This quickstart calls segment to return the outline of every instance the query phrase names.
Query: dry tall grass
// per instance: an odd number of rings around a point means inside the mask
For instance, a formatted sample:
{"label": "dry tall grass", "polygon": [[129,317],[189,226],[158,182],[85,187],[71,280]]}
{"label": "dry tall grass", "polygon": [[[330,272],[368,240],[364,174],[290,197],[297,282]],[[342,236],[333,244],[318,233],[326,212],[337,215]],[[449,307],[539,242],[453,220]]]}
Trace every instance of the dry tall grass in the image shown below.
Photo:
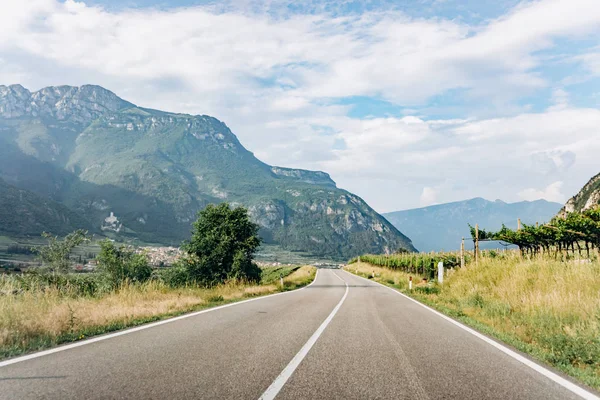
{"label": "dry tall grass", "polygon": [[[446,278],[443,285],[429,288],[414,276],[413,296],[453,316],[463,320],[518,347],[578,378],[592,387],[600,388],[600,263],[585,261],[560,262],[549,258],[522,259],[517,253],[507,253],[503,258],[483,258],[478,265],[470,264],[466,268],[452,271]],[[397,287],[407,293],[409,274],[366,264],[357,263],[348,265],[346,269],[351,272],[357,271],[362,276],[375,272],[377,281]]]}
{"label": "dry tall grass", "polygon": [[[231,301],[288,290],[307,284],[314,278],[316,269],[305,265],[284,278],[284,288],[278,284],[258,285],[250,285],[233,282],[208,289],[195,287],[170,288],[158,282],[125,285],[120,289],[95,297],[70,296],[52,289],[25,291],[21,293],[0,296],[0,357],[5,357],[71,340],[80,339],[90,334],[102,333],[171,315],[178,314],[226,301]],[[12,292],[13,287],[3,287],[3,293]]]}

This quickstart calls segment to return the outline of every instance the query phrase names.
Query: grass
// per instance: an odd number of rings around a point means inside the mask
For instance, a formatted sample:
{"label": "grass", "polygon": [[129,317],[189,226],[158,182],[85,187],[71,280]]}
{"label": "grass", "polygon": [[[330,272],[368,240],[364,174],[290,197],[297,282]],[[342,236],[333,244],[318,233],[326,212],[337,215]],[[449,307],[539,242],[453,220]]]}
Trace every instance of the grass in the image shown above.
{"label": "grass", "polygon": [[171,288],[159,282],[152,281],[141,284],[126,284],[119,289],[96,296],[82,296],[51,288],[36,288],[12,294],[14,287],[9,278],[3,277],[0,281],[0,288],[4,294],[0,298],[0,358],[6,358],[117,330],[239,300],[298,288],[311,282],[315,278],[316,268],[304,265],[290,270],[284,281],[283,288],[277,283],[248,284],[232,282],[209,289],[196,287]]}
{"label": "grass", "polygon": [[469,264],[467,268],[449,271],[443,285],[424,283],[420,277],[413,275],[413,291],[408,291],[408,273],[362,263],[353,263],[344,268],[350,272],[366,277],[375,273],[374,280],[393,287],[410,296],[489,335],[505,342],[543,362],[555,367],[596,389],[600,389],[600,262],[571,261],[567,263],[541,258],[530,260],[522,259],[516,253],[500,258],[483,258],[479,265]]}
{"label": "grass", "polygon": [[277,266],[273,267],[261,267],[262,272],[261,275],[261,283],[263,284],[276,283],[282,276],[284,277],[289,275],[300,267],[298,266]]}

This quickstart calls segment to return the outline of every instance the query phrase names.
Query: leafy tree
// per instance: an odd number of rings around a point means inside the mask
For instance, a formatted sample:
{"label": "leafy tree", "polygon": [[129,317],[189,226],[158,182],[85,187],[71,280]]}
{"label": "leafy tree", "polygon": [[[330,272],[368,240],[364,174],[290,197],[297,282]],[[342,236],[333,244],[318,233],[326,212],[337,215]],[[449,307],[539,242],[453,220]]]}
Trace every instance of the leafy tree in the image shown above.
{"label": "leafy tree", "polygon": [[252,262],[254,254],[260,245],[261,240],[258,236],[258,225],[250,221],[247,209],[242,207],[232,208],[226,202],[218,205],[209,205],[203,210],[198,213],[198,218],[194,225],[191,240],[183,245],[183,249],[189,254],[185,263],[190,278],[201,284],[208,286],[224,282],[229,279],[236,279],[252,281],[260,281],[260,268]]}
{"label": "leafy tree", "polygon": [[52,272],[67,273],[71,267],[70,254],[74,248],[90,240],[87,235],[88,232],[83,230],[77,230],[67,235],[62,240],[57,237],[45,232],[41,235],[48,239],[48,244],[37,248],[36,250],[44,266],[48,267]]}
{"label": "leafy tree", "polygon": [[143,282],[149,279],[152,274],[152,269],[145,254],[136,254],[132,249],[122,245],[117,247],[113,242],[107,239],[100,243],[101,249],[97,257],[99,268],[107,277],[110,282],[113,286],[120,286],[124,281],[128,280],[134,282]]}

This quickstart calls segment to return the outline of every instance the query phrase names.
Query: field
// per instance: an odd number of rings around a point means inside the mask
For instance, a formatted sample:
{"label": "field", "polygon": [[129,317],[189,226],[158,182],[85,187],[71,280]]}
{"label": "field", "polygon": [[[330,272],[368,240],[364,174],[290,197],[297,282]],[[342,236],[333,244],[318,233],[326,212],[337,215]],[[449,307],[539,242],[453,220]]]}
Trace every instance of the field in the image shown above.
{"label": "field", "polygon": [[[0,265],[9,264],[31,263],[38,265],[39,263],[36,258],[36,254],[20,254],[12,252],[8,249],[16,247],[25,248],[30,249],[47,244],[47,240],[41,237],[29,238],[16,238],[4,236],[0,236]],[[74,261],[78,261],[79,257],[83,259],[93,259],[98,254],[100,247],[97,240],[93,240],[92,242],[81,245],[74,249],[71,256]]]}
{"label": "field", "polygon": [[[18,238],[4,236],[0,236],[0,267],[7,264],[14,265],[24,264],[21,266],[34,265],[39,265],[35,254],[18,254],[8,251],[10,247],[30,248],[44,245],[48,242],[42,237]],[[307,253],[286,250],[276,245],[263,244],[256,255],[256,260],[262,262],[275,263],[275,262],[299,265],[310,264],[314,264],[320,262],[329,262],[333,260],[322,257],[317,257]],[[72,256],[73,260],[78,262],[81,256],[81,262],[92,259],[98,254],[100,249],[99,242],[100,238],[96,237],[90,243],[86,243],[74,249]],[[151,246],[158,247],[165,246],[164,244],[150,243],[142,242],[138,240],[127,243],[137,247],[146,246]]]}
{"label": "field", "polygon": [[[352,263],[345,267],[349,272],[366,277],[375,276],[374,280],[395,288],[481,331],[497,338],[536,358],[561,370],[594,388],[600,389],[600,263],[596,260],[574,260],[562,262],[549,257],[521,258],[518,252],[509,252],[491,257],[483,257],[477,265],[470,263],[466,268],[449,270],[443,285],[424,281],[420,274],[359,262]],[[409,275],[413,277],[413,291],[408,290]]]}
{"label": "field", "polygon": [[[85,296],[85,285],[57,286],[31,285],[27,287],[17,281],[15,276],[0,275],[0,358],[5,358],[112,331],[242,299],[295,289],[311,282],[314,278],[317,269],[307,266],[277,267],[263,269],[263,282],[254,285],[232,282],[212,288],[187,287],[171,288],[157,281],[151,281],[139,284],[125,284],[119,289]],[[285,276],[283,288],[279,283],[280,274]]]}

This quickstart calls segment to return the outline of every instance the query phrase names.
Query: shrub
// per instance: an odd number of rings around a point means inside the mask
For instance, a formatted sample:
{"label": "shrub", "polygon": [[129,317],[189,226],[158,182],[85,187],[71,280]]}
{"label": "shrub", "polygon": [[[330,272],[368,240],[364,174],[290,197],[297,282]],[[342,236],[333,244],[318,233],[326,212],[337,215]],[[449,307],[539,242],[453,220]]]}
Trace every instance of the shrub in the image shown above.
{"label": "shrub", "polygon": [[81,230],[77,230],[67,235],[61,241],[57,236],[53,236],[50,234],[45,232],[41,235],[48,239],[48,244],[38,248],[36,250],[41,260],[45,266],[53,272],[67,273],[71,267],[70,254],[74,248],[90,240],[87,236],[87,231]]}
{"label": "shrub", "polygon": [[423,294],[438,294],[440,293],[440,289],[438,287],[432,286],[417,286],[419,287],[415,287],[414,290]]}
{"label": "shrub", "polygon": [[56,290],[64,295],[73,296],[92,296],[96,295],[103,290],[102,283],[97,274],[59,274],[43,272],[32,270],[24,274],[5,276],[2,277],[2,287],[14,287],[26,291],[45,291],[49,289]]}
{"label": "shrub", "polygon": [[176,264],[169,268],[161,269],[154,271],[154,279],[158,280],[168,286],[173,288],[185,286],[191,282],[188,271],[183,264]]}
{"label": "shrub", "polygon": [[104,274],[112,286],[120,286],[124,281],[139,282],[147,281],[152,276],[152,269],[148,262],[146,255],[142,254],[136,254],[133,250],[122,245],[118,247],[113,244],[110,240],[105,240],[100,243],[101,249],[97,258],[100,271]]}

